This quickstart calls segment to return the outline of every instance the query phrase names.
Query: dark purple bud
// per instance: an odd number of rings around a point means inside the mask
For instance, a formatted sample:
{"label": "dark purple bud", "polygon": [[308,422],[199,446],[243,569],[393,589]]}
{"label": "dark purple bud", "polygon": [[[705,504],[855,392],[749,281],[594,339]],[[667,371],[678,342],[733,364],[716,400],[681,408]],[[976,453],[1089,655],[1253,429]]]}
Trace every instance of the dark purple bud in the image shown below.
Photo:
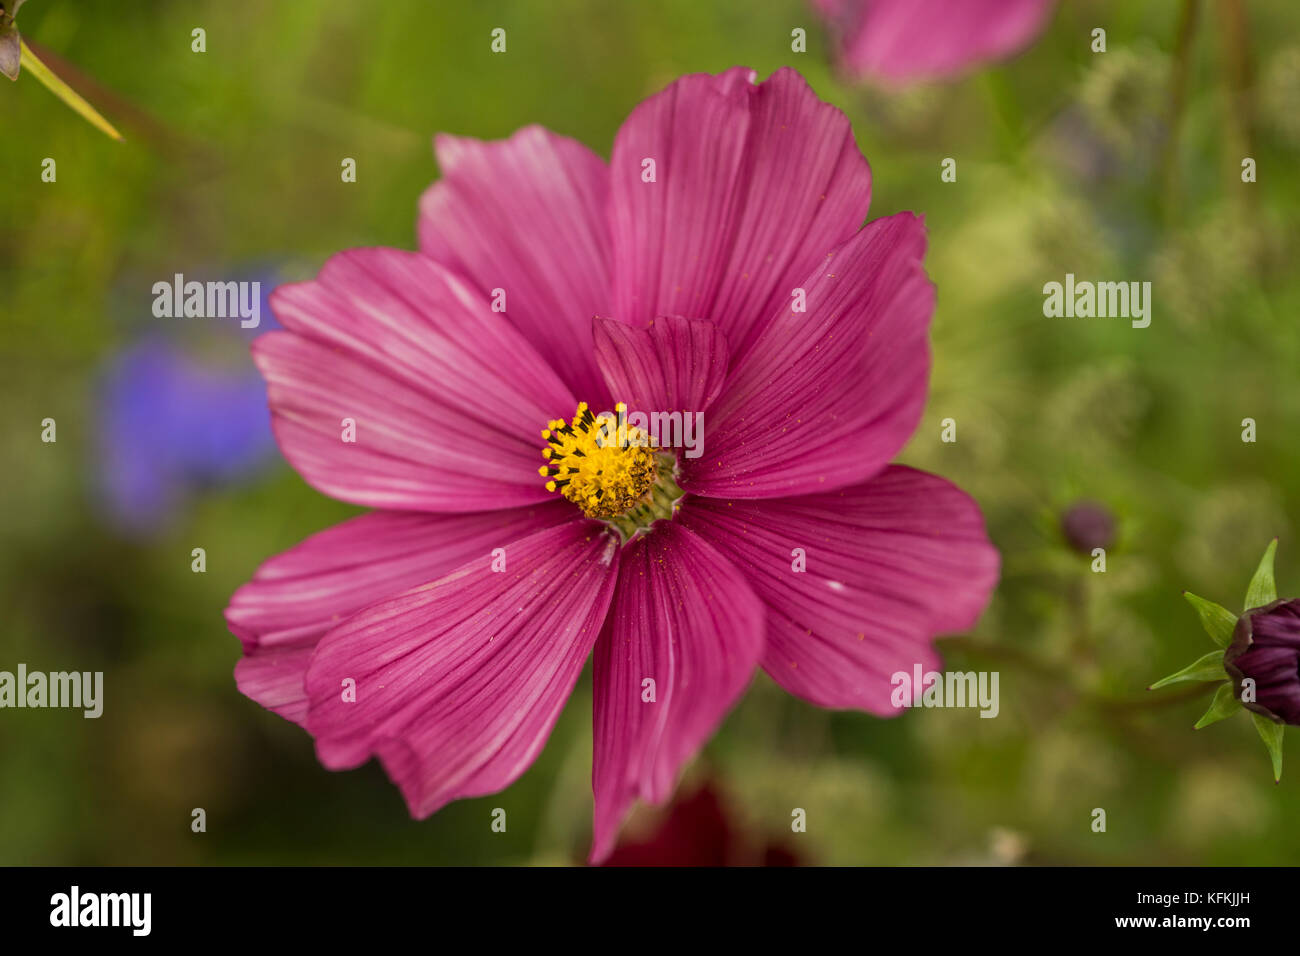
{"label": "dark purple bud", "polygon": [[[1276,601],[1243,614],[1238,620],[1230,645],[1224,656],[1225,669],[1234,682],[1237,695],[1246,708],[1279,722],[1300,726],[1300,599]],[[1248,692],[1252,688],[1244,682],[1248,679],[1253,682],[1253,694]]]}
{"label": "dark purple bud", "polygon": [[1112,513],[1101,504],[1091,501],[1081,501],[1068,508],[1061,516],[1061,528],[1065,538],[1070,547],[1083,554],[1091,554],[1095,548],[1109,549],[1116,538],[1116,521]]}

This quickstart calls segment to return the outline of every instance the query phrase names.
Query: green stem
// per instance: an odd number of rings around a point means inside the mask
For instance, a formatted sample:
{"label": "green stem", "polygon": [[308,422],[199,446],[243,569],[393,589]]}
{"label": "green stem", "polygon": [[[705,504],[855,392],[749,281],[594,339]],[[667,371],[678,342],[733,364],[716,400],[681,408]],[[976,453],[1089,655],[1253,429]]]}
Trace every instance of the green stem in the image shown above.
{"label": "green stem", "polygon": [[97,128],[115,140],[122,141],[122,136],[101,114],[39,59],[28,46],[25,40],[20,40],[21,50],[21,67],[72,109]]}
{"label": "green stem", "polygon": [[[1218,7],[1230,104],[1229,118],[1244,156],[1253,154],[1253,104],[1251,95],[1252,72],[1247,20],[1243,0],[1219,0]],[[1233,163],[1234,172],[1239,168]]]}
{"label": "green stem", "polygon": [[1059,684],[1086,703],[1102,711],[1119,714],[1166,709],[1188,700],[1203,696],[1216,688],[1214,683],[1197,684],[1173,693],[1124,698],[1098,693],[1079,687],[1068,669],[1052,664],[1025,650],[1009,645],[968,637],[953,637],[942,640],[942,647],[960,649],[975,654],[1006,661],[1023,667],[1043,679]]}
{"label": "green stem", "polygon": [[1199,0],[1184,0],[1179,20],[1171,79],[1168,125],[1160,167],[1164,186],[1164,210],[1166,221],[1171,221],[1176,215],[1180,190],[1178,160],[1178,143],[1181,124],[1185,110],[1192,44],[1199,17]]}

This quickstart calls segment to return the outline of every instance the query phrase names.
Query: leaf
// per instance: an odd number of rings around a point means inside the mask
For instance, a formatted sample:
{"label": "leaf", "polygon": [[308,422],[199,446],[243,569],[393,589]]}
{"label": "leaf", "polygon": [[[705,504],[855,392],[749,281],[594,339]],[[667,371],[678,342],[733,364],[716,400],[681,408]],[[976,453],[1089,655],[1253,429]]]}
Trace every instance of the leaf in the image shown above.
{"label": "leaf", "polygon": [[1222,680],[1226,676],[1223,664],[1224,650],[1216,650],[1205,655],[1186,667],[1150,685],[1149,690],[1153,690],[1176,682],[1197,680],[1202,681]]}
{"label": "leaf", "polygon": [[1277,598],[1274,570],[1274,559],[1278,540],[1275,538],[1270,542],[1250,583],[1245,600],[1245,609],[1250,610],[1270,603]]}
{"label": "leaf", "polygon": [[1257,730],[1269,753],[1272,765],[1275,782],[1279,782],[1282,770],[1282,751],[1283,725],[1259,714],[1251,712]]}
{"label": "leaf", "polygon": [[1184,592],[1184,596],[1196,611],[1204,629],[1215,642],[1222,647],[1227,647],[1230,643],[1238,617],[1223,607],[1189,592]]}
{"label": "leaf", "polygon": [[25,42],[20,40],[22,64],[30,74],[44,85],[76,112],[97,128],[116,140],[121,141],[123,136],[86,101],[35,56]]}
{"label": "leaf", "polygon": [[1234,684],[1230,681],[1226,681],[1216,692],[1209,708],[1193,727],[1197,730],[1233,715],[1243,707],[1234,692]]}

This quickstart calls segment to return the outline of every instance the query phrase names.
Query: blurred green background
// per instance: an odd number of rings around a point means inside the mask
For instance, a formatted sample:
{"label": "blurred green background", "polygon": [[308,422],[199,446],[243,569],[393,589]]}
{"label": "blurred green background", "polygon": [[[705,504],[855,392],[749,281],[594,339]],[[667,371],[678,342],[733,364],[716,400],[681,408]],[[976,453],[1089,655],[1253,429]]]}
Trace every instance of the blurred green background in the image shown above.
{"label": "blurred green background", "polygon": [[[105,714],[91,721],[74,711],[0,711],[0,863],[567,863],[584,858],[591,824],[589,668],[539,761],[504,794],[456,803],[417,824],[376,764],[338,775],[317,766],[307,734],[237,694],[231,672],[240,648],[220,617],[229,595],[266,558],[356,511],[313,492],[278,458],[248,481],[195,493],[154,533],[125,533],[101,502],[100,376],[119,349],[173,321],[151,317],[152,283],[178,273],[236,279],[259,267],[302,279],[337,249],[382,244],[413,248],[417,197],[437,175],[430,144],[436,130],[494,139],[534,122],[577,138],[603,154],[631,107],[681,73],[749,64],[763,76],[788,63],[848,114],[874,173],[873,217],[911,208],[928,217],[928,272],[938,287],[931,402],[902,460],[943,474],[976,495],[1004,561],[1003,583],[976,632],[947,646],[947,667],[1001,672],[1001,715],[988,721],[972,710],[915,710],[895,720],[821,711],[785,695],[762,674],[687,777],[717,780],[739,825],[821,863],[1286,864],[1300,858],[1300,755],[1291,732],[1280,786],[1248,719],[1191,730],[1209,698],[1146,685],[1213,648],[1179,594],[1185,587],[1236,610],[1264,545],[1277,535],[1280,595],[1300,593],[1300,275],[1293,269],[1300,241],[1300,13],[1293,0],[1203,4],[1185,51],[1175,43],[1184,4],[1170,0],[1061,3],[1047,33],[1022,56],[952,83],[893,93],[842,84],[827,61],[828,39],[802,0],[480,2],[298,0],[30,0],[17,19],[23,35],[79,70],[81,88],[126,135],[114,144],[27,76],[0,86],[4,149],[0,149],[0,443],[4,517],[0,535],[0,669],[104,670]],[[1081,279],[1152,281],[1153,323],[1044,318],[1042,285],[1071,271]],[[1097,499],[1116,514],[1121,532],[1102,575],[1063,543],[1057,515],[1078,498]],[[178,341],[246,371],[246,351]],[[791,807],[808,810],[808,833],[789,834]],[[1241,157],[1257,159],[1258,183],[1240,182]],[[490,53],[489,32],[507,28],[508,53]],[[491,833],[490,810],[507,808],[509,832]],[[638,811],[628,831],[653,828],[658,811]],[[358,182],[340,182],[342,157],[357,158]],[[808,29],[808,52],[790,52],[791,29]],[[1089,32],[1107,29],[1108,53],[1091,53]],[[207,549],[207,573],[191,573],[191,548]],[[58,443],[40,442],[43,418],[58,420]],[[958,182],[940,182],[942,158],[957,159]],[[42,158],[57,158],[57,183],[40,181]],[[956,419],[958,442],[940,442],[940,420]],[[1107,833],[1091,832],[1093,807],[1107,809]],[[207,833],[190,832],[194,807],[207,810]],[[207,53],[191,52],[193,28],[207,30]],[[1247,33],[1228,28],[1233,8],[1246,10]],[[1258,442],[1240,440],[1244,417],[1257,421]],[[1178,76],[1186,77],[1184,106],[1170,108]]]}

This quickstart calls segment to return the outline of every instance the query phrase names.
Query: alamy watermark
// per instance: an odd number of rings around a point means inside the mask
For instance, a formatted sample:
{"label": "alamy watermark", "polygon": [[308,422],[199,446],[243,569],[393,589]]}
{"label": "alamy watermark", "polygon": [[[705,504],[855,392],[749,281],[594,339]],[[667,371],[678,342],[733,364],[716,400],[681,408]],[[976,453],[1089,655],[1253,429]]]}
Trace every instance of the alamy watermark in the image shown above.
{"label": "alamy watermark", "polygon": [[599,425],[595,439],[598,446],[669,448],[683,448],[685,457],[693,459],[701,456],[704,429],[703,412],[655,411],[648,413],[640,411],[627,412],[621,408],[617,412],[605,411],[594,416]]}
{"label": "alamy watermark", "polygon": [[172,282],[164,280],[155,283],[151,289],[154,295],[153,316],[160,318],[239,318],[242,328],[258,328],[261,315],[261,281],[185,281],[183,274],[176,273]]}
{"label": "alamy watermark", "polygon": [[26,663],[18,663],[16,672],[0,671],[0,708],[81,708],[85,718],[99,718],[103,710],[103,672],[28,672]]}
{"label": "alamy watermark", "polygon": [[131,927],[134,936],[148,936],[151,931],[151,893],[82,893],[78,885],[73,885],[68,893],[56,893],[51,898],[50,925],[54,927]]}
{"label": "alamy watermark", "polygon": [[1151,281],[1109,282],[1075,281],[1074,273],[1066,273],[1065,282],[1048,281],[1043,287],[1044,296],[1043,313],[1046,317],[1089,318],[1123,317],[1131,319],[1132,328],[1147,328],[1151,321]]}
{"label": "alamy watermark", "polygon": [[993,718],[999,714],[999,672],[923,672],[922,664],[916,663],[911,673],[897,670],[891,677],[891,704],[896,708],[918,708],[979,707],[981,718]]}

